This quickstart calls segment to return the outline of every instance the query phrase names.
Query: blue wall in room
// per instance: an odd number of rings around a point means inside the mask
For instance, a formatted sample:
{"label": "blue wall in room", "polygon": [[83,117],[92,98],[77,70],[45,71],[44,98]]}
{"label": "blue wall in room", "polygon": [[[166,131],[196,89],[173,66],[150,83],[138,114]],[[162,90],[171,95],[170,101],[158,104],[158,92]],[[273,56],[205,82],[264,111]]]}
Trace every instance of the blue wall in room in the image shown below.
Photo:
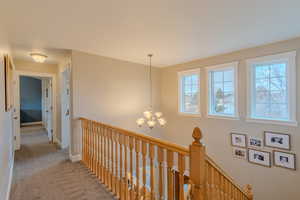
{"label": "blue wall in room", "polygon": [[30,77],[22,76],[20,78],[20,101],[21,119],[21,123],[36,122],[42,121],[42,81],[39,79]]}

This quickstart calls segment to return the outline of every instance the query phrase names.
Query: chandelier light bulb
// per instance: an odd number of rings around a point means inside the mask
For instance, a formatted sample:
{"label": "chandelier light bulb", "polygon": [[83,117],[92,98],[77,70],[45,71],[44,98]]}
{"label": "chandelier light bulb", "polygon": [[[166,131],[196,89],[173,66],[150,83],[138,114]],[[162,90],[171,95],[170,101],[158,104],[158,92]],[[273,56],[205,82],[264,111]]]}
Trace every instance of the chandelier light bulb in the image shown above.
{"label": "chandelier light bulb", "polygon": [[139,118],[139,120],[138,118],[136,122],[139,127],[140,127],[145,123],[145,119],[143,118]]}
{"label": "chandelier light bulb", "polygon": [[151,127],[151,129],[155,126],[156,122],[153,120],[149,120],[148,122],[147,120],[147,123],[150,129]]}
{"label": "chandelier light bulb", "polygon": [[149,120],[152,118],[152,112],[150,111],[146,111],[143,113],[145,118]]}
{"label": "chandelier light bulb", "polygon": [[167,122],[166,121],[164,118],[159,118],[158,121],[161,126],[165,126]]}
{"label": "chandelier light bulb", "polygon": [[163,112],[156,112],[155,115],[157,118],[161,118],[163,114],[161,113]]}

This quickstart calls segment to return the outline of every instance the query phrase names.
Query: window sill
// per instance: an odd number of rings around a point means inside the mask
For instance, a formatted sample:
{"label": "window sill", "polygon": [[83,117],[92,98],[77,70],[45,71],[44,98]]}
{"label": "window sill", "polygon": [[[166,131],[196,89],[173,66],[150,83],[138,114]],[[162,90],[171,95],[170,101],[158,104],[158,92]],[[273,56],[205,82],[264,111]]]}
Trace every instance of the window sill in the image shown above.
{"label": "window sill", "polygon": [[200,118],[201,116],[201,114],[199,113],[186,113],[181,112],[177,113],[181,116],[190,117]]}
{"label": "window sill", "polygon": [[237,116],[233,116],[219,115],[209,114],[208,113],[207,118],[216,119],[231,120],[239,120],[239,117]]}
{"label": "window sill", "polygon": [[296,121],[292,121],[276,120],[263,119],[257,118],[247,118],[246,121],[247,122],[259,123],[270,124],[278,125],[293,126],[297,127],[298,126],[298,122]]}

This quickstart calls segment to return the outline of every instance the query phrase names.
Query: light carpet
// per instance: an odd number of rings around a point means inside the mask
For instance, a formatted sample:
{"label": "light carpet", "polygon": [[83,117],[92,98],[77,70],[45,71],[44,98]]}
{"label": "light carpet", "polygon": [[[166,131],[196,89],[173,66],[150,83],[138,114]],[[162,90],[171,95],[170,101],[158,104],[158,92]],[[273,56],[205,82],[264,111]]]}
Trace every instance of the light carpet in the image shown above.
{"label": "light carpet", "polygon": [[42,127],[28,127],[22,128],[21,141],[21,150],[17,151],[15,155],[15,160],[12,189],[11,191],[10,200],[97,200],[110,200],[114,198],[89,170],[82,163],[73,163],[68,160],[68,155],[67,151],[58,149],[54,144],[49,144],[46,132]]}

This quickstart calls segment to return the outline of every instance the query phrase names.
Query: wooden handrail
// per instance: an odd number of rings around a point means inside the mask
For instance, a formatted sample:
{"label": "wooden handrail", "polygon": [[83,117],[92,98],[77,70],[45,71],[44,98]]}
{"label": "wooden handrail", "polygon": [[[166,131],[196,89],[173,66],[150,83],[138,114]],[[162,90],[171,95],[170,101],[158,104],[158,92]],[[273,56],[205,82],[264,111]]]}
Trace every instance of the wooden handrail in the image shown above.
{"label": "wooden handrail", "polygon": [[[193,135],[194,141],[188,148],[149,136],[132,132],[127,130],[84,118],[79,118],[82,122],[82,161],[99,179],[110,190],[121,200],[154,200],[156,199],[185,200],[187,193],[191,200],[217,200],[221,199],[242,200],[253,200],[252,186],[248,185],[243,189],[210,158],[206,153],[205,146],[201,143],[202,135],[200,128],[194,128]],[[187,184],[186,179],[185,171],[188,170],[185,165],[186,157],[190,160],[189,176],[190,190],[186,191],[184,185]],[[177,157],[178,162],[174,163]]]}
{"label": "wooden handrail", "polygon": [[117,127],[103,123],[81,117],[80,120],[86,120],[91,122],[96,123],[100,125],[105,126],[108,128],[113,129],[118,132],[127,136],[132,136],[138,138],[143,141],[146,142],[165,148],[172,151],[180,153],[184,155],[188,155],[189,153],[189,149],[180,145],[165,141],[158,138],[153,137],[143,134],[137,133],[127,130]]}

